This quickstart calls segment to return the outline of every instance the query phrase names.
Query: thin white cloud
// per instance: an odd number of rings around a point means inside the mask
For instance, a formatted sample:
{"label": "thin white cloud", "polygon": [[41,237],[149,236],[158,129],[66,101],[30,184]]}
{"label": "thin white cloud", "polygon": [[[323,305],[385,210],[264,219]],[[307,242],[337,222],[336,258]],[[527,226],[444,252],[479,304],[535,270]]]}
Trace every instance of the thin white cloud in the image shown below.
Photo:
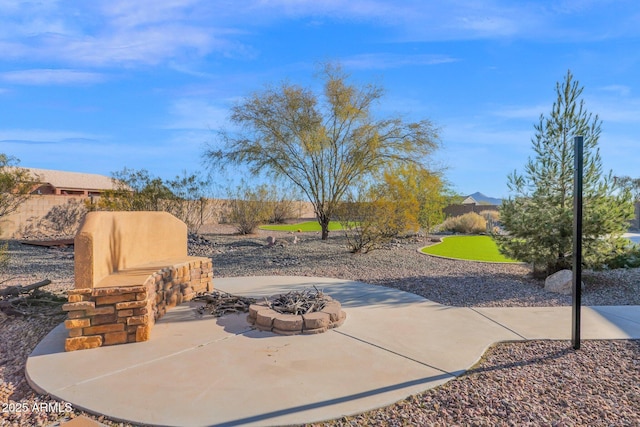
{"label": "thin white cloud", "polygon": [[541,114],[546,114],[551,107],[548,105],[537,105],[533,106],[505,106],[491,112],[492,115],[499,117],[510,119],[518,119],[537,120]]}
{"label": "thin white cloud", "polygon": [[29,70],[24,70],[0,73],[0,81],[13,84],[30,85],[62,85],[89,84],[102,82],[105,80],[105,76],[99,73],[89,72],[67,69],[33,69]]}
{"label": "thin white cloud", "polygon": [[[19,159],[21,166],[60,170],[97,173],[107,175],[126,167],[134,169],[146,169],[165,178],[173,178],[189,165],[188,170],[202,168],[201,144],[196,144],[195,136],[186,141],[182,138],[175,138],[169,141],[148,141],[138,144],[132,144],[128,141],[124,142],[114,142],[110,136],[87,135],[80,132],[67,131],[29,130],[0,130],[0,144],[4,151]],[[180,162],[176,162],[176,153],[180,154]]]}
{"label": "thin white cloud", "polygon": [[623,99],[617,99],[613,100],[594,100],[587,103],[589,110],[600,117],[606,126],[606,122],[621,123],[640,123],[640,100],[636,99],[631,99],[627,100]]}
{"label": "thin white cloud", "polygon": [[623,85],[610,85],[599,88],[602,91],[607,92],[624,97],[628,97],[631,93],[631,89],[629,86]]}
{"label": "thin white cloud", "polygon": [[66,141],[81,140],[89,140],[93,141],[104,138],[104,136],[72,131],[59,131],[43,129],[0,129],[0,142],[20,142],[30,144],[47,144],[51,143],[53,144]]}
{"label": "thin white cloud", "polygon": [[[422,0],[407,0],[400,2],[385,0],[322,1],[250,0],[242,2],[212,2],[204,0],[104,0],[87,2],[3,2],[0,6],[0,46],[4,59],[24,59],[50,61],[65,65],[120,66],[155,65],[171,61],[204,57],[213,53],[229,56],[255,57],[256,53],[244,38],[292,20],[306,20],[320,26],[324,20],[362,23],[388,29],[384,36],[387,40],[416,41],[490,38],[520,38],[540,40],[576,40],[637,35],[639,26],[631,24],[634,18],[633,2],[610,2],[599,0],[577,7],[575,2],[565,2],[564,6],[545,5],[532,0],[519,2],[507,0],[460,0],[453,2],[426,2]],[[602,14],[608,16],[609,10],[615,10],[616,22],[599,19]]]}
{"label": "thin white cloud", "polygon": [[349,69],[381,69],[398,68],[408,66],[415,66],[434,65],[455,62],[459,59],[444,55],[418,54],[408,55],[384,53],[374,53],[370,54],[362,54],[343,59],[339,62]]}
{"label": "thin white cloud", "polygon": [[[223,25],[214,25],[206,20],[207,10],[212,8],[208,2],[192,1],[150,2],[106,1],[81,3],[74,7],[66,3],[50,3],[47,8],[25,7],[15,8],[0,18],[0,47],[5,58],[19,59],[24,58],[94,66],[135,65],[154,65],[172,59],[204,56],[213,51],[223,52],[237,48],[239,43],[224,35],[227,31]],[[191,9],[199,3],[201,5],[196,13]]]}

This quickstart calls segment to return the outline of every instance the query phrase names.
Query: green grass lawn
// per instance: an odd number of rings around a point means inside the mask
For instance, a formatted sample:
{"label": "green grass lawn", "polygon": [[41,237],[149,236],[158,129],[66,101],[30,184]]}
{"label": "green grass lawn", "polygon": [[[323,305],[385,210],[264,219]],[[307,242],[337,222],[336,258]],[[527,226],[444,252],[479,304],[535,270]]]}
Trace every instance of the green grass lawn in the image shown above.
{"label": "green grass lawn", "polygon": [[505,257],[499,252],[496,242],[489,236],[451,236],[443,239],[442,243],[437,244],[423,248],[422,252],[429,254],[450,258],[467,260],[491,262],[518,262]]}
{"label": "green grass lawn", "polygon": [[[309,221],[295,224],[273,225],[268,225],[258,227],[263,230],[282,231],[286,231],[295,232],[299,230],[303,232],[320,232],[321,230],[320,224],[316,221]],[[329,230],[332,231],[342,230],[341,222],[334,221],[329,222]]]}

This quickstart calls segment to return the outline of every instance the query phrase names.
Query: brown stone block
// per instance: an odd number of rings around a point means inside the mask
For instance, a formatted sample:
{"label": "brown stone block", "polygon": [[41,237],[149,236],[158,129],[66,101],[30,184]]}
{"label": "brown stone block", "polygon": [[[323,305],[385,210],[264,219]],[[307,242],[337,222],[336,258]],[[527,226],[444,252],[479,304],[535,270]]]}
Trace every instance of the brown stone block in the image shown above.
{"label": "brown stone block", "polygon": [[109,306],[104,306],[95,308],[93,309],[87,310],[87,315],[93,316],[94,315],[103,315],[115,313],[115,307],[111,305],[107,305]]}
{"label": "brown stone block", "polygon": [[173,293],[172,293],[170,297],[167,299],[166,304],[169,307],[173,307],[178,304],[178,298],[177,294]]}
{"label": "brown stone block", "polygon": [[118,332],[106,333],[104,336],[104,341],[103,345],[109,345],[122,344],[127,342],[128,336],[127,332],[125,331],[122,331]]}
{"label": "brown stone block", "polygon": [[174,285],[172,281],[167,281],[169,282],[165,282],[164,287],[164,291],[168,292],[172,291]]}
{"label": "brown stone block", "polygon": [[132,333],[128,333],[127,338],[127,342],[130,343],[136,342],[136,335],[135,331]]}
{"label": "brown stone block", "polygon": [[90,320],[89,318],[82,318],[78,319],[71,319],[65,320],[64,324],[67,329],[71,329],[88,327],[91,325]]}
{"label": "brown stone block", "polygon": [[81,337],[67,338],[65,341],[65,351],[72,351],[86,349],[94,348],[102,346],[103,341],[101,336],[84,336],[86,337]]}
{"label": "brown stone block", "polygon": [[125,293],[127,294],[107,296],[96,297],[96,305],[100,306],[101,305],[113,304],[121,302],[131,301],[135,300],[135,293]]}
{"label": "brown stone block", "polygon": [[81,302],[84,301],[85,296],[83,295],[68,295],[68,302],[71,303]]}
{"label": "brown stone block", "polygon": [[83,289],[75,289],[69,290],[67,291],[67,295],[89,295],[91,294],[93,289],[91,288],[85,288]]}
{"label": "brown stone block", "polygon": [[144,307],[142,308],[138,308],[131,310],[134,312],[131,314],[137,316],[140,315],[148,314],[150,309],[148,307]]}
{"label": "brown stone block", "polygon": [[127,321],[127,325],[144,325],[148,323],[149,321],[149,316],[147,315],[143,315],[139,316],[133,316],[128,318]]}
{"label": "brown stone block", "polygon": [[341,307],[340,303],[336,301],[332,301],[332,302],[327,303],[323,309],[321,311],[322,313],[326,313],[330,315],[330,320],[333,322],[338,321],[340,318]]}
{"label": "brown stone block", "polygon": [[331,322],[329,313],[317,312],[306,314],[302,316],[304,321],[304,328],[312,330],[312,329],[327,328]]}
{"label": "brown stone block", "polygon": [[278,314],[273,321],[273,328],[278,330],[289,331],[296,331],[301,332],[303,328],[304,324],[302,316],[298,315],[286,314]]}
{"label": "brown stone block", "polygon": [[86,317],[86,315],[85,311],[81,310],[79,311],[72,311],[68,312],[67,317],[69,319],[77,319]]}
{"label": "brown stone block", "polygon": [[149,325],[141,325],[143,326],[138,326],[136,332],[136,340],[137,342],[146,341],[150,338],[150,331],[151,329]]}
{"label": "brown stone block", "polygon": [[97,326],[92,326],[84,329],[84,333],[87,335],[104,334],[102,333],[119,332],[125,330],[125,325],[121,323],[116,323],[114,324],[109,324]]}
{"label": "brown stone block", "polygon": [[143,292],[136,293],[136,298],[134,298],[138,301],[142,301],[147,299],[148,297],[148,293],[146,290]]}
{"label": "brown stone block", "polygon": [[153,276],[156,284],[162,281],[162,274],[156,273],[154,273]]}
{"label": "brown stone block", "polygon": [[331,328],[335,328],[341,326],[344,322],[346,318],[346,314],[344,311],[340,311],[338,320],[334,322],[331,323],[329,327]]}
{"label": "brown stone block", "polygon": [[190,276],[191,280],[201,279],[201,271],[198,269],[193,269],[192,271],[191,269]]}
{"label": "brown stone block", "polygon": [[124,294],[142,292],[147,290],[143,285],[135,285],[137,286],[114,287],[102,288],[98,288],[94,290],[93,295],[96,296],[109,296],[120,295]]}
{"label": "brown stone block", "polygon": [[71,311],[82,310],[91,309],[95,307],[95,303],[91,301],[84,301],[80,302],[73,302],[67,303],[62,305],[62,310],[65,311]]}
{"label": "brown stone block", "polygon": [[125,310],[118,310],[117,315],[120,318],[125,317],[129,317],[134,315],[134,310],[132,309],[127,309]]}
{"label": "brown stone block", "polygon": [[253,324],[251,325],[255,324],[256,318],[254,317],[249,316],[251,315],[247,315],[246,319],[248,323]]}
{"label": "brown stone block", "polygon": [[193,292],[188,293],[183,295],[183,301],[191,301],[196,295],[197,297],[197,293],[192,291]]}
{"label": "brown stone block", "polygon": [[257,317],[257,313],[262,310],[266,310],[266,306],[263,304],[250,304],[249,309],[249,316],[255,319]]}
{"label": "brown stone block", "polygon": [[76,328],[74,329],[70,329],[68,333],[68,336],[71,338],[79,337],[83,335],[83,329],[81,328]]}
{"label": "brown stone block", "polygon": [[271,327],[273,326],[264,326],[256,324],[254,325],[256,328],[257,329],[261,331],[267,332],[271,332],[273,328]]}
{"label": "brown stone block", "polygon": [[98,315],[91,317],[91,325],[94,326],[106,324],[111,323],[115,323],[117,320],[116,312],[111,314]]}
{"label": "brown stone block", "polygon": [[271,309],[264,309],[257,312],[256,319],[256,326],[273,327],[273,319],[280,314]]}
{"label": "brown stone block", "polygon": [[125,309],[129,309],[146,307],[147,303],[147,301],[130,301],[128,302],[116,303],[115,308],[118,310]]}

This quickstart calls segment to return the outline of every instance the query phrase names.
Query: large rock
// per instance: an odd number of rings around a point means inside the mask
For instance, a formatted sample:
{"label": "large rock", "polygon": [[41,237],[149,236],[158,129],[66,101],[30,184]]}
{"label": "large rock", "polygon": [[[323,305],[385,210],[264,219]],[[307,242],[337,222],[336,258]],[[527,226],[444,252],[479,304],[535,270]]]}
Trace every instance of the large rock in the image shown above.
{"label": "large rock", "polygon": [[[545,283],[544,289],[550,292],[558,293],[566,295],[572,295],[572,282],[573,274],[571,270],[564,269],[566,270],[561,270],[551,275],[546,278]],[[581,285],[582,291],[586,287],[582,281]]]}

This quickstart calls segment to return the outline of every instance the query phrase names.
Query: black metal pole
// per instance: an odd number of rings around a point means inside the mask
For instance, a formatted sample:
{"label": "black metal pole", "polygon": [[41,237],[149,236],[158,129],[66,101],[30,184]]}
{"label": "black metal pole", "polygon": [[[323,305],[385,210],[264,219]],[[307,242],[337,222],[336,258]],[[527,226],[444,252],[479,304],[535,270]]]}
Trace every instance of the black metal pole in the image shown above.
{"label": "black metal pole", "polygon": [[572,287],[573,294],[572,315],[572,336],[573,348],[577,351],[580,347],[581,298],[582,268],[582,222],[583,200],[583,136],[578,136],[574,138],[574,146],[575,154],[574,163],[575,167],[574,176],[574,207],[573,230],[573,264]]}

